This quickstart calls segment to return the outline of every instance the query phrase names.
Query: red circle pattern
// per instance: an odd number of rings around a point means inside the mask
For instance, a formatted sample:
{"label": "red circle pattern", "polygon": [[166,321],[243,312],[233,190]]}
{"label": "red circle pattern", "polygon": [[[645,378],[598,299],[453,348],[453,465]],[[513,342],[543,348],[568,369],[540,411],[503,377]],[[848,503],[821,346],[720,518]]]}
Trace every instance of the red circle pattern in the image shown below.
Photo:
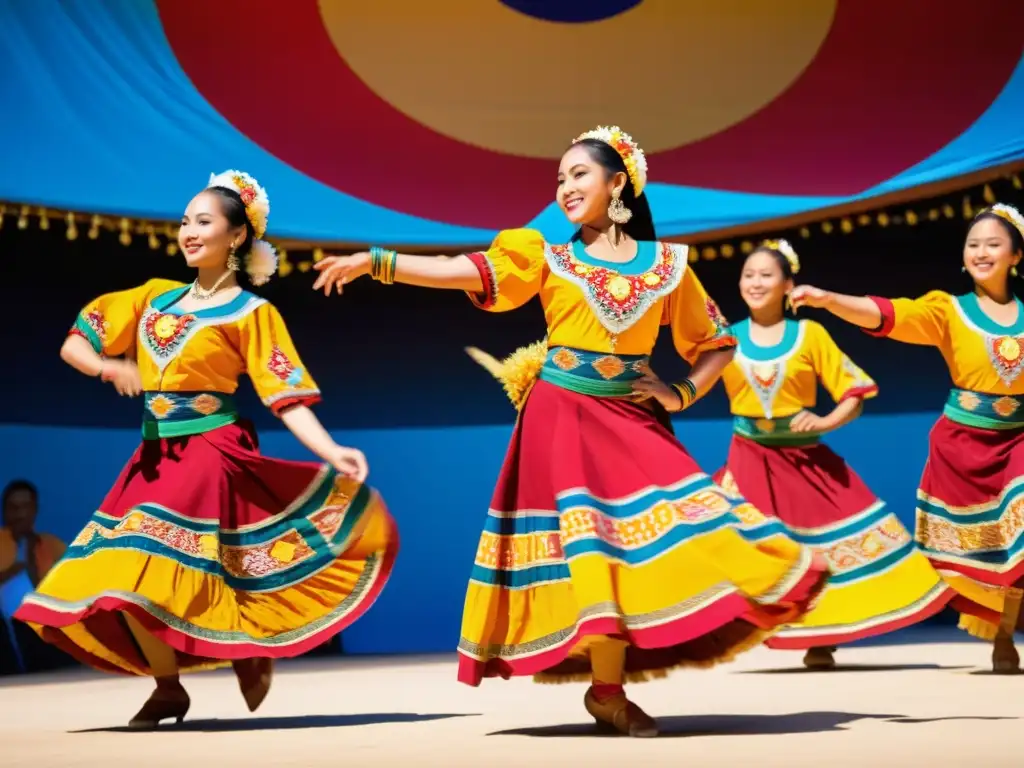
{"label": "red circle pattern", "polygon": [[[840,0],[832,27],[815,59],[790,87],[767,106],[739,124],[699,141],[651,156],[651,181],[752,193],[818,196],[851,195],[878,184],[932,155],[969,127],[999,94],[1020,59],[1024,4],[1018,0],[976,0],[969,11],[962,3],[937,3],[932,0]],[[183,68],[206,100],[239,130],[270,153],[310,177],[362,200],[404,213],[465,226],[497,228],[530,220],[551,200],[555,171],[550,161],[501,154],[450,139],[401,114],[370,89],[341,58],[325,30],[316,0],[156,0],[166,35]],[[236,40],[235,66],[226,66],[225,46]],[[401,52],[388,51],[385,40],[381,51],[404,67]],[[255,46],[258,58],[246,57],[244,40]],[[628,131],[628,114],[620,120]]]}

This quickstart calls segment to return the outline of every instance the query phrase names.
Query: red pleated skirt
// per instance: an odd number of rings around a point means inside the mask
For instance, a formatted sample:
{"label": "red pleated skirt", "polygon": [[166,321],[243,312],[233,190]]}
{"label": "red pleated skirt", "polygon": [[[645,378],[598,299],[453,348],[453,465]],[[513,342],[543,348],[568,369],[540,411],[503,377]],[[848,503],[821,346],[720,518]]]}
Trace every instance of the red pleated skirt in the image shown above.
{"label": "red pleated skirt", "polygon": [[[917,540],[935,567],[944,573],[960,594],[952,605],[962,612],[994,624],[1000,622],[1004,595],[1008,588],[1019,588],[1024,580],[1024,429],[991,430],[962,425],[943,416],[934,425],[929,438],[929,454],[918,491]],[[1024,611],[1015,623],[1024,629]]]}
{"label": "red pleated skirt", "polygon": [[913,538],[898,518],[868,487],[840,456],[823,443],[798,446],[765,445],[736,434],[732,441],[726,465],[714,477],[728,491],[741,494],[767,515],[775,516],[793,539],[816,550],[827,559],[832,575],[816,607],[800,620],[785,627],[766,641],[770,647],[797,649],[837,645],[889,632],[926,620],[941,611],[956,595],[914,544]]}
{"label": "red pleated skirt", "polygon": [[254,657],[293,657],[314,648],[352,623],[371,606],[390,576],[398,549],[398,529],[375,490],[341,477],[327,465],[270,458],[260,454],[255,432],[248,422],[238,422],[195,436],[144,441],[66,554],[22,604],[15,616],[35,627],[42,637],[95,668],[137,674],[152,673],[121,614],[130,614],[152,634],[176,650],[180,670],[218,666],[217,662]]}
{"label": "red pleated skirt", "polygon": [[609,635],[627,640],[626,678],[640,681],[675,666],[708,666],[761,643],[767,633],[807,611],[827,578],[826,569],[810,550],[799,546],[743,499],[731,499],[703,473],[689,454],[649,410],[626,400],[587,396],[541,381],[535,384],[516,427],[481,536],[466,597],[460,645],[459,681],[477,686],[483,678],[536,675],[541,682],[590,678],[589,642]]}

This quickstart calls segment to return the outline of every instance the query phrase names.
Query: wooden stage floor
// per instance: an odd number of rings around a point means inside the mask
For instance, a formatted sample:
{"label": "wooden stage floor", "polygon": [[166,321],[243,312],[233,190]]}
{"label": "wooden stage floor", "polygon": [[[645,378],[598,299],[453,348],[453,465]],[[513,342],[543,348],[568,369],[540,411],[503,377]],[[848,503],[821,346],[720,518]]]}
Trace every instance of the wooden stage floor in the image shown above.
{"label": "wooden stage floor", "polygon": [[342,658],[326,661],[296,661],[279,665],[273,689],[259,712],[249,715],[229,671],[186,677],[193,705],[185,723],[153,733],[130,733],[122,726],[148,696],[150,681],[108,676],[83,670],[24,678],[0,678],[0,766],[124,766],[143,768],[225,765],[273,767],[506,766],[683,766],[687,768],[756,766],[869,766],[982,766],[998,768],[1023,765],[1024,678],[991,675],[988,648],[951,628],[909,630],[881,643],[840,649],[838,670],[808,673],[800,665],[801,653],[757,650],[715,670],[677,672],[665,680],[630,687],[633,698],[662,723],[662,737],[645,740],[598,736],[582,707],[583,684],[540,686],[528,680],[487,681],[476,690],[454,682],[454,657]]}

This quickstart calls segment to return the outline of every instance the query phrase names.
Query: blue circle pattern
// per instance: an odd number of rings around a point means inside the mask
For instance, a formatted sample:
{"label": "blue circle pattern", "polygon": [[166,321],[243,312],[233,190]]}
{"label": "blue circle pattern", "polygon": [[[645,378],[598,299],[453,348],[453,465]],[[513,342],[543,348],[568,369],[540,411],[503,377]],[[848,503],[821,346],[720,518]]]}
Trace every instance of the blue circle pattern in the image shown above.
{"label": "blue circle pattern", "polygon": [[611,18],[639,5],[644,0],[499,0],[506,6],[525,15],[544,21],[564,23],[587,23]]}

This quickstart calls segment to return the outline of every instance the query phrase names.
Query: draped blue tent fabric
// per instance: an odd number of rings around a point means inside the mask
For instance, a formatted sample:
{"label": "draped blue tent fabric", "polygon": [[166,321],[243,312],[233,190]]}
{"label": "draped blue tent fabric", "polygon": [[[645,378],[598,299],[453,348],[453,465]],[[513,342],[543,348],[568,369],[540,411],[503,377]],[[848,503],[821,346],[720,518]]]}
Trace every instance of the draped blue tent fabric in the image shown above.
{"label": "draped blue tent fabric", "polygon": [[[572,91],[565,82],[535,83],[536,104],[515,78],[523,60],[543,55],[550,28],[611,35],[622,25],[655,30],[667,14],[697,13],[664,2],[599,3],[587,14],[564,2],[545,19],[528,4],[482,1],[476,9],[438,2],[430,9],[393,0],[364,6],[365,17],[402,7],[420,26],[435,24],[438,35],[473,34],[474,24],[516,22],[518,58],[487,62],[504,78],[487,93],[463,93],[457,106],[467,113],[454,127],[420,103],[406,103],[422,52],[391,48],[393,73],[373,70],[356,42],[362,17],[344,5],[297,0],[286,10],[267,0],[225,0],[209,7],[198,0],[105,0],[98,2],[0,0],[0,94],[6,115],[0,122],[0,201],[172,222],[211,172],[240,167],[259,178],[273,198],[270,237],[315,242],[465,246],[487,243],[499,228],[533,224],[554,240],[566,237],[569,228],[551,202],[558,152],[571,136],[550,133],[562,118],[551,93]],[[630,124],[650,125],[650,195],[659,235],[671,237],[766,222],[1024,162],[1024,73],[1021,2],[986,0],[969,13],[960,2],[938,11],[933,4],[910,2],[888,10],[872,0],[821,2],[830,15],[782,7],[774,16],[808,53],[760,91],[752,84],[749,114],[705,120],[704,135],[673,138],[673,124],[653,122],[643,101],[620,115],[610,105],[601,109],[644,144],[647,138]],[[898,139],[909,148],[873,184],[845,178],[876,161],[860,146],[815,170],[798,151],[800,126],[847,101],[870,112],[875,95],[859,81],[836,85],[835,104],[813,103],[815,68],[840,66],[854,40],[864,42],[860,56],[893,58],[861,38],[870,24],[929,24],[902,53],[908,66],[934,70],[945,97],[940,110],[959,119],[920,133],[923,144],[914,155],[913,135]],[[734,162],[748,124],[774,151],[751,157],[749,175]],[[491,114],[507,109],[515,97],[516,114],[537,127],[536,136],[518,128],[505,136]],[[978,18],[1013,29],[973,40],[969,25]],[[878,113],[871,118],[898,131],[911,114]],[[772,128],[772,112],[782,110],[802,117],[784,129]],[[740,69],[679,75],[720,79],[724,90]],[[955,55],[934,58],[942,43],[960,40]],[[962,73],[950,84],[944,60],[953,57]],[[705,147],[707,174],[687,151]],[[656,93],[649,99],[652,116],[667,108]],[[810,194],[816,183],[795,178],[820,174],[822,194]],[[285,96],[311,106],[305,115]],[[665,100],[677,98],[666,79]],[[687,172],[704,180],[687,184]],[[257,22],[261,37],[248,33]]]}

